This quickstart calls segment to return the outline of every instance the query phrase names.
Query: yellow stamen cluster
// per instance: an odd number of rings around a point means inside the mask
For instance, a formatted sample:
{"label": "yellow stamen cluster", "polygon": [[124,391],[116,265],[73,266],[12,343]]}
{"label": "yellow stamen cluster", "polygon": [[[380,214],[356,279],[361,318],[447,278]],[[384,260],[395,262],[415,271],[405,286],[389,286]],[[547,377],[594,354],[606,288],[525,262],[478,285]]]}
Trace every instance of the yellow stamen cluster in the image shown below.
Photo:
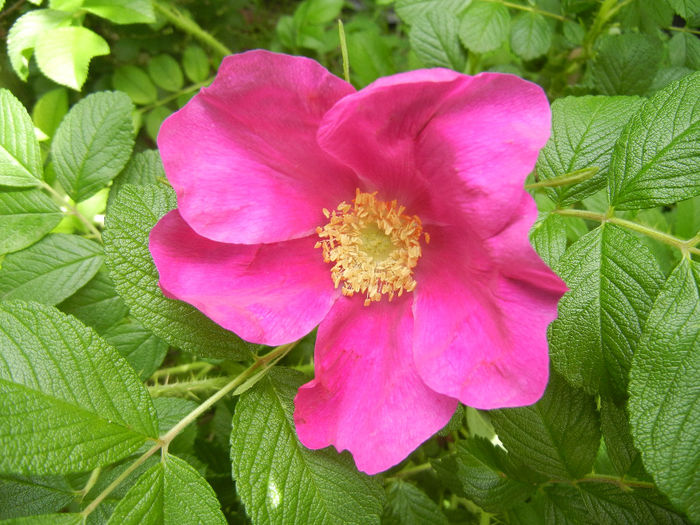
{"label": "yellow stamen cluster", "polygon": [[352,204],[341,202],[335,211],[322,210],[329,222],[323,227],[317,227],[317,233],[322,240],[316,243],[316,248],[322,248],[324,262],[334,263],[331,273],[336,288],[342,283],[342,293],[348,297],[356,293],[365,293],[365,307],[375,301],[380,301],[383,295],[388,295],[388,300],[414,290],[416,282],[413,278],[413,270],[421,256],[420,237],[423,229],[419,217],[404,215],[404,206],[398,206],[396,201],[387,202],[376,200],[376,193],[363,193],[358,189]]}

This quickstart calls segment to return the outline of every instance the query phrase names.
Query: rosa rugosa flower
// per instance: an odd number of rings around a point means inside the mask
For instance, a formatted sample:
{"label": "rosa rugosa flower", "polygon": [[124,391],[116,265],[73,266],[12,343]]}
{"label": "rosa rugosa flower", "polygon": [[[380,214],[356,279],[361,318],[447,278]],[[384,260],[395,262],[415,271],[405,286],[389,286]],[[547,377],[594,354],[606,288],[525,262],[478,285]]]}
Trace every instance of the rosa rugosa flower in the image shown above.
{"label": "rosa rugosa flower", "polygon": [[537,216],[533,200],[522,186],[550,132],[550,109],[541,88],[512,75],[486,73],[471,77],[443,69],[419,70],[383,78],[358,91],[310,59],[257,51],[226,57],[214,82],[164,123],[157,138],[167,176],[178,196],[178,208],[164,216],[150,234],[150,249],[160,275],[160,284],[166,295],[191,303],[220,325],[255,343],[277,345],[297,340],[319,324],[315,353],[315,379],[301,387],[295,399],[295,424],[300,441],[311,449],[333,446],[350,451],[359,469],[374,474],[396,464],[449,421],[459,401],[483,409],[529,405],[541,397],[548,379],[547,325],[556,317],[556,303],[566,289],[563,283],[541,260],[528,243],[528,231]]}

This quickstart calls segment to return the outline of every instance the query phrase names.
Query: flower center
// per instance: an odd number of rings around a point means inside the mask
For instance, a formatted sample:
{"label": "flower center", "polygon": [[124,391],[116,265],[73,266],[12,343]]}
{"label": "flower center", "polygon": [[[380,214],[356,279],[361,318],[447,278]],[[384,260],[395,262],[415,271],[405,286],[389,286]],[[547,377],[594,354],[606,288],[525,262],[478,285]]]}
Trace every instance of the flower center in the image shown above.
{"label": "flower center", "polygon": [[[413,269],[421,256],[420,238],[422,233],[422,226],[419,217],[404,215],[404,206],[398,206],[396,201],[386,202],[375,199],[376,193],[363,193],[358,189],[352,204],[342,202],[331,212],[324,208],[323,213],[329,221],[324,227],[317,227],[317,233],[321,239],[314,247],[322,249],[324,262],[334,263],[331,273],[336,289],[342,282],[342,293],[347,296],[362,292],[366,297],[363,305],[367,306],[374,301],[380,301],[383,295],[388,295],[388,300],[414,290],[416,282],[413,278]],[[424,234],[425,242],[429,242],[428,234]]]}

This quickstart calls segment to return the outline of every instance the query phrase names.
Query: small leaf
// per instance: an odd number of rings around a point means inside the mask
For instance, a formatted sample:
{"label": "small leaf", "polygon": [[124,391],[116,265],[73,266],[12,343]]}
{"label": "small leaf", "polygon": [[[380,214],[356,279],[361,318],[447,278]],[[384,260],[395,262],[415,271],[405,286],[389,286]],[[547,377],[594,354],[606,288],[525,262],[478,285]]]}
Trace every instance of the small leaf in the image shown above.
{"label": "small leaf", "polygon": [[687,20],[689,20],[694,16],[700,13],[700,0],[668,0],[668,2],[674,9],[678,14]]}
{"label": "small leaf", "polygon": [[447,525],[447,519],[440,509],[438,505],[416,486],[399,480],[391,483],[387,489],[387,501],[381,521],[383,525]]}
{"label": "small leaf", "polygon": [[458,19],[452,13],[441,11],[430,11],[414,25],[412,26],[409,34],[412,49],[427,67],[446,67],[460,71],[464,69],[466,62],[466,55],[459,41],[458,33],[459,27]]}
{"label": "small leaf", "polygon": [[117,506],[108,523],[114,525],[135,525],[165,523],[169,524],[180,523],[191,523],[193,519],[197,522],[209,525],[226,524],[226,520],[221,511],[216,495],[204,478],[185,461],[175,456],[167,455],[161,461],[144,473],[127,493]]}
{"label": "small leaf", "polygon": [[59,127],[52,143],[52,153],[58,181],[75,202],[79,202],[88,198],[107,185],[121,170],[129,159],[133,145],[131,113],[133,106],[124,94],[112,92],[100,92],[89,95],[74,106]]}
{"label": "small leaf", "polygon": [[28,474],[52,474],[84,471],[112,463],[136,451],[149,439],[158,438],[156,414],[147,391],[123,358],[96,335],[74,318],[61,313],[55,308],[34,303],[0,303],[0,347],[3,358],[0,362],[0,447],[3,451],[0,461],[0,470]]}
{"label": "small leaf", "polygon": [[481,1],[474,1],[462,15],[459,33],[462,42],[468,49],[478,53],[483,53],[497,49],[506,41],[510,27],[510,13],[504,5],[497,3]]}
{"label": "small leaf", "polygon": [[699,176],[700,138],[700,71],[669,85],[646,102],[625,127],[615,147],[609,178],[610,203],[620,209],[648,208],[683,200],[700,194]]}
{"label": "small leaf", "polygon": [[36,39],[35,54],[38,66],[44,75],[58,83],[79,91],[87,78],[89,62],[96,56],[107,55],[110,51],[109,46],[103,38],[92,31],[82,27],[71,26],[51,29],[43,33]]}
{"label": "small leaf", "polygon": [[548,266],[554,267],[566,250],[567,239],[566,234],[566,226],[563,216],[551,213],[545,215],[539,219],[533,226],[529,235],[530,241],[532,245]]}
{"label": "small leaf", "polygon": [[700,391],[696,385],[700,372],[700,264],[684,258],[667,280],[650,313],[630,370],[629,401],[630,422],[635,443],[639,447],[645,466],[660,488],[676,505],[685,510],[692,521],[700,521],[700,501],[697,496],[700,492]]}
{"label": "small leaf", "polygon": [[161,54],[150,59],[147,66],[149,74],[156,85],[161,88],[168,91],[174,92],[179,90],[183,87],[184,81],[182,70],[177,62],[172,56],[165,54]]}
{"label": "small leaf", "polygon": [[68,111],[68,91],[64,88],[57,88],[42,95],[35,105],[32,112],[32,118],[36,126],[49,137],[53,136],[60,123]]}
{"label": "small leaf", "polygon": [[663,55],[663,47],[658,39],[647,35],[628,33],[627,34],[607,35],[600,38],[596,57],[591,66],[592,77],[595,85],[601,94],[608,95],[642,95],[646,93],[661,62]]}
{"label": "small leaf", "polygon": [[149,136],[155,141],[157,138],[160,127],[164,121],[173,111],[164,106],[158,106],[147,113],[145,120],[146,130]]}
{"label": "small leaf", "polygon": [[36,189],[29,189],[18,191],[0,191],[0,254],[17,251],[27,247],[39,240],[52,230],[61,220],[63,215],[56,204],[44,193]]}
{"label": "small leaf", "polygon": [[234,414],[231,438],[231,456],[237,491],[253,523],[286,524],[290,516],[300,523],[379,523],[382,511],[384,494],[378,481],[357,471],[354,465],[347,455],[340,455],[333,450],[312,451],[304,447],[297,438],[293,420],[293,399],[303,380],[303,375],[287,370],[274,368],[270,370],[267,376],[240,397]]}
{"label": "small leaf", "polygon": [[191,44],[186,47],[183,56],[182,64],[185,74],[192,82],[199,83],[203,82],[208,78],[210,66],[209,61],[205,52],[201,47]]}
{"label": "small leaf", "polygon": [[108,208],[112,205],[121,187],[126,184],[142,185],[157,184],[159,179],[165,179],[165,174],[161,159],[157,150],[146,150],[134,154],[124,169],[113,181],[108,198]]}
{"label": "small leaf", "polygon": [[608,456],[616,472],[622,477],[630,473],[632,466],[639,461],[639,453],[633,444],[627,412],[623,404],[619,404],[608,398],[602,398],[600,411],[601,417],[601,428],[606,445]]}
{"label": "small leaf", "polygon": [[188,304],[166,298],[158,286],[158,274],[148,250],[148,237],[152,228],[160,218],[176,206],[175,194],[171,189],[161,186],[140,186],[126,185],[121,189],[106,218],[106,228],[103,236],[108,267],[117,290],[130,308],[131,315],[158,336],[169,343],[186,351],[208,356],[239,359],[248,355],[252,346],[240,340],[235,334],[222,328]]}
{"label": "small leaf", "polygon": [[155,102],[157,98],[157,89],[146,72],[142,69],[133,65],[125,65],[117,68],[114,72],[112,78],[112,84],[115,90],[121,91],[127,94],[135,104],[146,105]]}
{"label": "small leaf", "polygon": [[104,338],[108,343],[116,348],[143,380],[151,376],[163,362],[168,349],[168,344],[163,341],[137,322],[130,319],[122,323],[117,324],[108,329],[104,334]]}
{"label": "small leaf", "polygon": [[39,145],[34,134],[34,127],[24,106],[6,89],[0,89],[0,185],[18,187],[33,187],[38,185],[42,177],[42,160]]}
{"label": "small leaf", "polygon": [[536,404],[525,407],[495,410],[487,412],[499,437],[512,457],[537,472],[558,479],[577,479],[590,471],[595,459],[600,440],[599,419],[593,398],[570,386],[558,374],[552,373],[545,395]]}
{"label": "small leaf", "polygon": [[553,28],[541,14],[529,12],[523,12],[514,18],[511,30],[511,46],[513,50],[517,55],[526,60],[531,60],[547,53],[552,43]]}
{"label": "small leaf", "polygon": [[59,303],[74,293],[91,279],[101,266],[103,259],[101,247],[96,243],[75,235],[59,234],[51,234],[27,249],[5,256],[0,273],[0,300],[20,299],[27,301],[35,301],[51,305]]}
{"label": "small leaf", "polygon": [[83,0],[81,8],[85,10],[107,19],[116,24],[154,23],[156,20],[151,0]]}
{"label": "small leaf", "polygon": [[395,9],[399,17],[405,22],[410,25],[414,25],[421,21],[428,13],[435,12],[447,13],[456,18],[468,5],[472,0],[397,0]]}

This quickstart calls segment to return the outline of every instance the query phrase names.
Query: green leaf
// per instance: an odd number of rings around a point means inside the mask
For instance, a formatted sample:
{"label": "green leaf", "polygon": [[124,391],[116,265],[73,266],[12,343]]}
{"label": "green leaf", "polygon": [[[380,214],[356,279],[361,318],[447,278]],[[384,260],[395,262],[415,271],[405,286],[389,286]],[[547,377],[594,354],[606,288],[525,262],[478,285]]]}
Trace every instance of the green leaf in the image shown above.
{"label": "green leaf", "polygon": [[96,56],[107,55],[110,51],[108,43],[99,35],[86,28],[73,26],[50,29],[38,36],[35,46],[35,55],[37,64],[44,75],[58,83],[79,91],[87,78],[89,62]]}
{"label": "green leaf", "polygon": [[609,178],[610,203],[620,209],[648,208],[683,200],[700,194],[699,176],[700,138],[700,71],[669,85],[646,102],[625,127],[615,147]]}
{"label": "green leaf", "polygon": [[83,525],[85,522],[82,514],[73,514],[61,513],[59,514],[48,514],[18,518],[4,523],[3,525]]}
{"label": "green leaf", "polygon": [[483,53],[497,49],[505,42],[508,37],[510,26],[510,13],[504,5],[498,3],[479,1],[474,1],[462,15],[459,31],[459,35],[462,42],[468,49],[478,53]]}
{"label": "green leaf", "polygon": [[148,134],[154,141],[157,140],[158,133],[161,126],[164,121],[172,112],[172,110],[164,106],[158,106],[147,113],[145,120],[146,130]]}
{"label": "green leaf", "polygon": [[271,369],[267,376],[240,397],[234,414],[231,438],[231,456],[237,491],[253,523],[278,524],[287,523],[292,515],[299,523],[352,523],[363,524],[378,523],[382,512],[384,493],[378,481],[357,471],[349,457],[331,450],[311,451],[298,441],[293,420],[293,398],[304,379],[301,374],[282,369]]}
{"label": "green leaf", "polygon": [[106,269],[102,266],[94,277],[75,293],[58,306],[63,312],[73,315],[85,324],[90,326],[100,333],[114,325],[127,315],[128,309],[121,298],[117,293]]}
{"label": "green leaf", "polygon": [[552,188],[547,192],[561,206],[569,205],[591,195],[605,186],[613,148],[624,126],[641,105],[643,100],[638,97],[621,97],[587,96],[583,97],[567,97],[555,100],[552,106],[552,135],[540,154],[536,167],[538,176],[544,181],[585,168],[596,167],[600,170],[590,179],[568,186]]}
{"label": "green leaf", "polygon": [[178,91],[183,87],[184,81],[182,70],[179,64],[172,56],[165,54],[161,54],[150,59],[147,66],[148,72],[155,84],[162,89],[173,92]]}
{"label": "green leaf", "polygon": [[447,519],[437,504],[422,491],[414,485],[399,480],[390,483],[386,492],[387,500],[381,522],[384,525],[447,525]]}
{"label": "green leaf", "polygon": [[697,386],[697,379],[700,375],[700,267],[697,263],[684,258],[667,280],[650,313],[630,370],[629,401],[630,422],[635,443],[639,447],[645,466],[660,488],[676,505],[685,510],[692,521],[700,521],[700,501],[697,496],[700,492],[700,391]]}
{"label": "green leaf", "polygon": [[563,217],[552,213],[548,213],[538,219],[531,229],[529,236],[530,241],[537,252],[547,265],[551,267],[555,266],[565,251],[567,242],[565,221]]}
{"label": "green leaf", "polygon": [[63,216],[57,205],[47,196],[37,188],[17,191],[0,191],[0,254],[21,250],[39,240],[52,230],[61,220]]}
{"label": "green leaf", "polygon": [[18,187],[32,187],[38,185],[42,177],[42,160],[39,145],[34,134],[34,127],[25,108],[12,94],[9,90],[0,89],[0,185]]}
{"label": "green leaf", "polygon": [[38,100],[33,109],[32,116],[35,125],[48,136],[52,138],[60,123],[68,111],[68,91],[64,88],[58,88],[47,92]]}
{"label": "green leaf", "polygon": [[82,9],[107,19],[116,24],[152,23],[156,20],[151,0],[84,0],[82,3]]}
{"label": "green leaf", "polygon": [[134,154],[122,172],[115,178],[111,187],[108,199],[108,208],[110,208],[122,186],[126,184],[142,185],[157,184],[159,179],[165,179],[165,174],[161,159],[157,150],[146,150]]}
{"label": "green leaf", "polygon": [[308,6],[305,17],[305,23],[312,25],[318,25],[330,22],[338,18],[343,6],[343,0],[306,0],[302,3],[307,6]]}
{"label": "green leaf", "polygon": [[52,143],[52,152],[57,178],[61,185],[74,201],[79,202],[91,196],[104,187],[119,173],[129,159],[133,146],[131,112],[133,107],[128,98],[123,93],[109,92],[100,92],[89,95],[74,106],[59,127]]}
{"label": "green leaf", "polygon": [[7,39],[7,49],[12,67],[20,78],[26,81],[29,73],[29,61],[33,53],[38,37],[51,29],[56,28],[69,23],[71,18],[69,13],[47,9],[37,9],[29,12],[18,18],[10,29]]}
{"label": "green leaf", "polygon": [[531,60],[547,53],[552,43],[553,32],[553,28],[543,16],[537,13],[527,12],[523,12],[514,18],[511,30],[511,46],[513,50],[517,55],[526,60]]}
{"label": "green leaf", "polygon": [[115,525],[137,525],[191,523],[193,518],[197,523],[226,525],[226,520],[221,512],[219,503],[214,492],[203,477],[186,462],[176,456],[166,455],[163,460],[152,467],[142,475],[117,506],[108,523]]}
{"label": "green leaf", "polygon": [[30,477],[11,475],[0,475],[0,519],[17,518],[23,516],[58,512],[75,498],[74,490],[62,476]]}
{"label": "green leaf", "polygon": [[222,328],[188,304],[166,298],[158,286],[158,274],[148,250],[148,237],[152,228],[161,217],[176,206],[175,194],[171,189],[161,186],[138,186],[126,185],[121,189],[106,218],[104,238],[108,266],[117,290],[129,307],[132,315],[155,334],[169,343],[186,351],[208,356],[238,359],[248,356],[252,345],[243,342],[233,333]]}
{"label": "green leaf", "polygon": [[104,334],[104,338],[108,343],[116,348],[143,380],[151,376],[162,363],[168,349],[168,344],[163,341],[134,320],[128,320],[110,327]]}
{"label": "green leaf", "polygon": [[610,95],[642,95],[646,93],[661,62],[663,55],[663,47],[657,38],[642,34],[628,33],[629,34],[607,35],[600,38],[596,56],[591,67],[592,76],[594,84],[601,94]]}
{"label": "green leaf", "polygon": [[443,11],[430,11],[412,26],[409,34],[411,46],[414,52],[427,67],[443,67],[450,68],[460,71],[464,69],[466,62],[466,55],[459,41],[458,33],[459,29],[459,21],[453,14]]}
{"label": "green leaf", "polygon": [[[189,414],[198,407],[198,403],[187,399],[172,397],[158,397],[153,400],[155,406],[158,414],[159,426],[162,435],[177,424]],[[177,454],[181,451],[192,451],[198,432],[197,425],[189,425],[178,434],[168,447],[169,452]],[[230,423],[231,415],[229,415],[229,425],[225,433],[218,436],[219,439],[225,439],[230,433]],[[207,446],[212,443],[208,438],[206,441]]]}
{"label": "green leaf", "polygon": [[153,82],[145,71],[137,66],[131,65],[125,65],[117,68],[112,75],[112,84],[114,88],[127,94],[135,104],[145,105],[153,103],[157,100],[157,89]]}
{"label": "green leaf", "polygon": [[672,65],[680,67],[685,66],[694,69],[700,69],[700,41],[696,36],[683,32],[679,32],[674,35],[669,42],[669,55]]}
{"label": "green leaf", "polygon": [[125,360],[92,331],[75,319],[51,307],[34,303],[0,303],[0,347],[3,358],[0,362],[0,447],[3,451],[0,462],[1,471],[34,474],[52,474],[84,471],[112,463],[134,452],[150,438],[155,439],[158,435],[155,410],[147,392]]}
{"label": "green leaf", "polygon": [[35,301],[51,305],[59,303],[73,294],[93,277],[102,264],[103,259],[101,247],[96,243],[76,235],[58,234],[51,234],[25,250],[6,255],[0,270],[0,300],[20,299],[27,301]]}
{"label": "green leaf", "polygon": [[499,437],[512,457],[539,473],[558,479],[577,479],[590,471],[595,459],[600,440],[599,420],[594,399],[581,391],[571,387],[559,375],[552,373],[545,395],[535,404],[527,407],[495,410],[488,413]]}
{"label": "green leaf", "polygon": [[410,25],[414,25],[420,22],[428,13],[435,12],[440,12],[449,14],[456,18],[470,4],[471,0],[397,0],[395,9],[399,17],[406,23]]}
{"label": "green leaf", "polygon": [[676,203],[676,217],[674,233],[680,237],[685,239],[689,239],[695,236],[700,230],[700,196],[699,196]]}
{"label": "green leaf", "polygon": [[700,0],[667,0],[677,13],[687,20],[696,15],[700,12]]}
{"label": "green leaf", "polygon": [[601,417],[601,428],[606,445],[608,457],[616,471],[622,478],[630,473],[632,466],[640,461],[639,453],[633,444],[627,412],[623,404],[619,404],[612,400],[604,397],[601,401],[600,413]]}
{"label": "green leaf", "polygon": [[570,383],[591,393],[601,392],[619,398],[625,395],[628,371],[636,344],[640,337],[645,321],[664,278],[652,253],[633,235],[612,224],[606,224],[583,236],[569,248],[558,264],[557,271],[571,289],[559,302],[559,316],[550,326],[550,350],[553,365]]}
{"label": "green leaf", "polygon": [[379,34],[377,30],[369,29],[348,34],[347,38],[349,58],[352,65],[351,77],[354,83],[364,86],[383,76],[395,73],[391,47],[387,38]]}
{"label": "green leaf", "polygon": [[203,82],[208,79],[210,66],[207,56],[204,50],[199,46],[190,44],[184,49],[182,63],[185,74],[192,82],[199,83]]}

